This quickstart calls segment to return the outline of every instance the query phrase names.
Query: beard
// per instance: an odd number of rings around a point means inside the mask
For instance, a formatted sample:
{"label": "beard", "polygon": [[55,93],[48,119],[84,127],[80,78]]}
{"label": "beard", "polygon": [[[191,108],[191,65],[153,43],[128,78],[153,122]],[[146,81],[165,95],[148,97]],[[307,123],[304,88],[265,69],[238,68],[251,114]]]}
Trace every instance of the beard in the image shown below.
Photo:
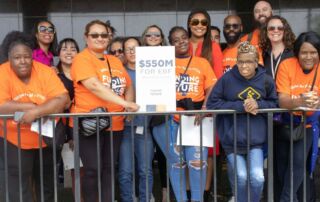
{"label": "beard", "polygon": [[[255,27],[260,28],[264,27],[268,18],[267,16],[263,15],[261,15],[261,16],[260,15],[258,20],[256,19],[254,20],[255,26]],[[259,21],[261,17],[262,18],[264,17],[266,19],[262,22]]]}
{"label": "beard", "polygon": [[[227,33],[224,31],[223,30],[223,34],[226,40],[227,44],[234,44],[240,39],[241,31],[235,32],[231,32]],[[234,35],[230,35],[230,33],[234,33]]]}

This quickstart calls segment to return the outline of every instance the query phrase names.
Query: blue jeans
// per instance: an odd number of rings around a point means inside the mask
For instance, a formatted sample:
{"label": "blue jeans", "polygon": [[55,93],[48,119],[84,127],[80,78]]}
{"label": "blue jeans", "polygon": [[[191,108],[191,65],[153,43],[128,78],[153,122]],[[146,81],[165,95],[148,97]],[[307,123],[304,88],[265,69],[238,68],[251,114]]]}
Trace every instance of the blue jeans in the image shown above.
{"label": "blue jeans", "polygon": [[[166,157],[169,164],[169,171],[170,181],[176,198],[178,202],[187,201],[186,186],[186,167],[188,167],[189,173],[189,177],[191,193],[191,200],[196,201],[200,201],[204,191],[205,187],[207,167],[207,159],[208,149],[204,146],[201,151],[200,147],[190,146],[183,146],[182,148],[176,145],[177,136],[177,132],[179,124],[174,121],[171,118],[168,123],[169,125],[168,139],[169,143],[168,152],[166,148],[167,138],[166,126],[165,123],[160,125],[153,128],[153,134],[154,138],[158,144],[162,151]],[[200,164],[201,156],[203,161],[202,168]],[[180,152],[182,156],[180,157]]]}
{"label": "blue jeans", "polygon": [[[249,160],[250,172],[250,202],[259,202],[263,188],[264,183],[263,162],[263,150],[256,148],[250,150],[249,155],[243,155],[231,153],[232,154],[227,155],[227,160],[229,180],[231,185],[234,193],[235,184],[234,173],[236,169],[237,177],[237,202],[248,202],[247,180],[247,160]],[[237,167],[235,170],[235,168],[234,159],[236,155]]]}
{"label": "blue jeans", "polygon": [[126,126],[124,130],[124,134],[120,148],[119,165],[119,173],[118,175],[120,190],[121,201],[126,202],[130,202],[134,201],[133,197],[133,162],[132,155],[134,152],[135,160],[135,168],[137,168],[138,175],[139,181],[139,201],[146,202],[147,195],[146,192],[146,180],[148,184],[148,198],[150,201],[153,185],[152,160],[154,151],[153,142],[152,138],[149,132],[145,131],[148,130],[144,128],[143,134],[136,134],[136,127],[134,127],[134,142],[132,142],[131,126]]}

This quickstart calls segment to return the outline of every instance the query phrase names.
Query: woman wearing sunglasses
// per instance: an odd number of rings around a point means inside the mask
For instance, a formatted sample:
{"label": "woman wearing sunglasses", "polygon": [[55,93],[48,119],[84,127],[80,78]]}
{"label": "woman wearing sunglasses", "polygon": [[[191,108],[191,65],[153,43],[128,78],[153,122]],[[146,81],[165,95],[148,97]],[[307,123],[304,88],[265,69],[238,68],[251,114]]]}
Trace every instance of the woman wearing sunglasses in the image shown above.
{"label": "woman wearing sunglasses", "polygon": [[[87,113],[98,107],[106,108],[110,112],[137,111],[139,106],[133,102],[134,96],[134,90],[132,86],[130,77],[119,59],[111,55],[105,55],[104,52],[107,47],[109,38],[108,29],[108,25],[99,20],[95,20],[88,23],[85,28],[84,36],[87,47],[74,58],[71,68],[71,74],[74,84],[75,93],[74,104],[70,111],[74,113]],[[97,145],[97,136],[93,135],[89,136],[79,135],[80,156],[83,163],[84,175],[81,182],[83,198],[85,202],[96,202],[101,196],[101,201],[113,201],[112,196],[113,178],[112,174],[114,163],[112,159],[116,160],[118,155],[120,145],[124,127],[124,116],[112,116],[112,126],[107,130],[100,131],[100,141]],[[98,194],[98,176],[101,176],[101,195]],[[98,175],[98,156],[101,164],[100,172]],[[73,127],[72,119],[69,124]],[[99,156],[97,153],[97,147],[99,151]]]}
{"label": "woman wearing sunglasses", "polygon": [[[142,34],[141,39],[142,37],[142,46],[163,46],[167,45],[167,43],[164,35],[162,30],[159,26],[155,25],[151,25],[146,28]],[[162,189],[162,202],[166,202],[167,200],[167,182],[166,159],[158,144],[154,141],[156,150],[155,153],[155,158],[156,160],[157,158],[160,177],[160,181]],[[155,116],[151,118],[151,127],[153,126],[152,122],[154,122],[156,117],[157,116]]]}
{"label": "woman wearing sunglasses", "polygon": [[114,38],[111,42],[109,46],[108,54],[114,55],[116,57],[121,60],[122,64],[125,65],[126,63],[126,59],[124,55],[123,46],[123,44],[124,38],[120,37],[115,37],[117,38]]}
{"label": "woman wearing sunglasses", "polygon": [[293,45],[295,40],[295,36],[291,28],[286,19],[280,16],[275,15],[271,17],[267,20],[266,25],[261,31],[259,45],[262,48],[263,52],[264,67],[266,68],[268,74],[275,79],[278,68],[280,62],[286,59],[294,56],[293,51]]}
{"label": "woman wearing sunglasses", "polygon": [[147,27],[142,34],[142,45],[145,46],[162,46],[166,45],[166,41],[164,37],[163,31],[162,30],[159,26],[155,25],[151,25]]}
{"label": "woman wearing sunglasses", "polygon": [[39,22],[35,24],[33,31],[34,40],[35,40],[36,47],[33,51],[32,55],[33,59],[46,65],[50,67],[54,65],[53,62],[53,58],[56,54],[55,49],[56,51],[57,43],[57,38],[56,31],[55,27],[53,23],[47,20],[43,20],[45,21],[39,21]]}
{"label": "woman wearing sunglasses", "polygon": [[210,33],[211,20],[209,14],[204,10],[194,10],[189,14],[187,24],[190,41],[190,48],[189,50],[192,55],[203,57],[207,59],[211,65],[216,76],[219,78],[222,76],[223,72],[222,62],[223,56],[219,44],[218,44],[211,40],[211,31]]}

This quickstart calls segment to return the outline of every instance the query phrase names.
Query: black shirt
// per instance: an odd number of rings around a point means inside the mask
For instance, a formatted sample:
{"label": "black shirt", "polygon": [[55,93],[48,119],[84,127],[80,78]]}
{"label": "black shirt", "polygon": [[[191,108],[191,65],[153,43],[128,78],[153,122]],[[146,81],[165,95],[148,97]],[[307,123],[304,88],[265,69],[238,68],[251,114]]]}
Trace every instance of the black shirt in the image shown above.
{"label": "black shirt", "polygon": [[[277,58],[273,58],[273,66],[274,70],[276,67],[277,62],[279,68],[280,63],[284,60],[288,58],[294,57],[294,55],[293,50],[285,49],[282,54],[279,55]],[[263,58],[264,66],[266,69],[267,74],[273,77],[271,67],[272,69],[271,58],[271,50],[268,50],[263,52]],[[280,61],[278,64],[279,57],[280,59]],[[276,71],[275,74],[276,76]],[[280,56],[281,55],[281,59]]]}

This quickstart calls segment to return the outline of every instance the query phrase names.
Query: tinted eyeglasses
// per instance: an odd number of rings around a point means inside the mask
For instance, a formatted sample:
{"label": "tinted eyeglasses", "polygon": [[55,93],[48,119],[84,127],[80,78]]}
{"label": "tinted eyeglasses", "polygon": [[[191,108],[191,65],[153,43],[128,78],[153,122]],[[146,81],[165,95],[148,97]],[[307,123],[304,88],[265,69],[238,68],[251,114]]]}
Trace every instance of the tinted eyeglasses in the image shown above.
{"label": "tinted eyeglasses", "polygon": [[49,27],[43,26],[39,26],[38,28],[38,32],[41,33],[47,33],[54,34],[55,32],[55,31],[54,27],[50,26]]}
{"label": "tinted eyeglasses", "polygon": [[121,54],[123,53],[123,49],[119,48],[121,49],[111,50],[108,52],[112,55]]}
{"label": "tinted eyeglasses", "polygon": [[267,29],[267,31],[273,31],[277,30],[280,31],[284,31],[284,27],[282,26],[268,26]]}
{"label": "tinted eyeglasses", "polygon": [[145,36],[145,37],[150,38],[150,37],[154,37],[158,38],[161,37],[161,33],[157,32],[148,32],[150,33],[146,33]]}
{"label": "tinted eyeglasses", "polygon": [[203,26],[208,26],[208,20],[206,19],[198,20],[200,19],[193,19],[190,21],[190,25],[192,26],[196,26],[200,24],[199,23]]}
{"label": "tinted eyeglasses", "polygon": [[89,34],[87,35],[94,39],[96,39],[100,37],[104,39],[108,38],[109,37],[109,33],[102,33],[100,34],[96,33],[92,33],[94,34]]}
{"label": "tinted eyeglasses", "polygon": [[241,25],[239,24],[225,24],[224,27],[224,29],[229,30],[232,28],[233,29],[239,29]]}

